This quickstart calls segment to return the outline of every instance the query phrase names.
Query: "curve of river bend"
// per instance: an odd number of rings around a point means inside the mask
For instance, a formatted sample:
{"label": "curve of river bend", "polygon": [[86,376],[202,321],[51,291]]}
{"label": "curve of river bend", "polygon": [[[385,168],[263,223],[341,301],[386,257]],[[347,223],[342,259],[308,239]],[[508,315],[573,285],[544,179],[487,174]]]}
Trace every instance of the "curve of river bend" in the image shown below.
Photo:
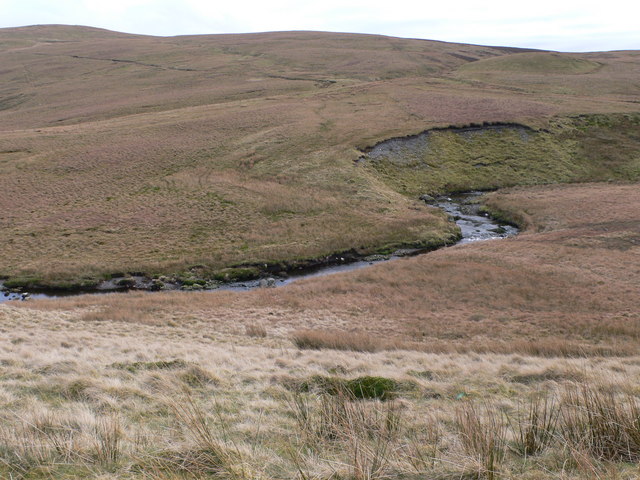
{"label": "curve of river bend", "polygon": [[[442,209],[450,215],[461,229],[462,237],[456,244],[460,244],[509,237],[518,233],[518,229],[512,226],[503,224],[479,212],[478,197],[482,195],[481,191],[459,194],[437,198],[431,205]],[[384,261],[392,261],[407,255],[408,251],[399,251],[387,257],[379,257],[343,264],[326,266],[300,273],[291,272],[287,278],[275,278],[275,287],[286,285],[300,279],[333,274],[363,268]],[[255,289],[264,285],[264,279],[224,284],[216,289],[221,290],[228,290],[243,291]],[[0,302],[24,299],[24,292],[1,291],[0,296]],[[88,292],[72,292],[63,294],[57,293],[53,294],[29,292],[29,298],[53,298],[65,295],[72,295],[85,294]],[[0,280],[0,291],[3,287]]]}

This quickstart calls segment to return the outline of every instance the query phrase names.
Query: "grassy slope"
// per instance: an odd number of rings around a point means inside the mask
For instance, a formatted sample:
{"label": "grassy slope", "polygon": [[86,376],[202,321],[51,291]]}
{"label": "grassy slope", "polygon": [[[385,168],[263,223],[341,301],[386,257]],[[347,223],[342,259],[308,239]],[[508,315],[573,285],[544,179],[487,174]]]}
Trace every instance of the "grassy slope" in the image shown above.
{"label": "grassy slope", "polygon": [[491,194],[488,199],[489,208],[526,227],[526,231],[511,239],[457,246],[344,274],[303,280],[284,288],[240,293],[219,292],[208,295],[186,295],[182,292],[150,295],[146,294],[85,296],[32,303],[36,307],[71,310],[89,320],[111,320],[158,323],[196,318],[206,322],[214,319],[221,331],[231,331],[240,324],[258,321],[283,336],[302,328],[364,332],[376,338],[393,340],[417,349],[433,352],[443,351],[569,354],[596,353],[627,355],[635,353],[640,332],[640,317],[637,311],[638,252],[640,243],[640,190],[637,185],[578,184],[519,188]]}
{"label": "grassy slope", "polygon": [[[31,276],[52,283],[121,271],[178,272],[196,264],[218,269],[227,265],[317,256],[354,247],[365,251],[406,242],[439,243],[452,232],[443,217],[402,194],[418,192],[421,184],[406,188],[398,181],[374,168],[353,168],[360,149],[392,136],[416,133],[429,127],[487,121],[515,121],[546,129],[553,116],[580,113],[637,112],[638,88],[633,81],[640,67],[636,52],[570,55],[360,35],[305,32],[161,38],[128,35],[87,28],[46,26],[0,30],[0,177],[1,243],[6,246],[0,261],[0,275]],[[587,164],[590,175],[564,175],[565,143],[560,160],[544,159],[554,168],[535,172],[535,182],[611,177],[611,169],[594,172],[601,159],[588,156],[610,147],[607,138],[573,157],[570,161]],[[451,177],[441,175],[432,190],[469,185],[488,186],[480,170]],[[623,132],[614,141],[630,152],[625,162],[637,160],[637,138]],[[521,183],[524,176],[490,172],[491,186]],[[613,176],[632,177],[638,168],[630,163]]]}
{"label": "grassy slope", "polygon": [[[640,319],[637,287],[640,241],[640,191],[636,184],[620,185],[602,183],[517,188],[491,194],[487,204],[527,227],[520,236],[506,240],[458,246],[341,275],[306,280],[283,288],[249,292],[114,294],[0,305],[0,475],[29,479],[54,478],[112,478],[153,479],[212,478],[261,479],[335,478],[408,479],[436,478],[603,479],[638,478],[639,441],[625,442],[625,434],[637,436]],[[399,384],[396,402],[340,401],[314,390],[295,395],[296,386],[318,384],[318,377],[351,380],[368,374],[395,380]],[[541,451],[523,455],[519,435],[528,429],[527,408],[536,397],[563,411]],[[391,341],[392,350],[373,352],[297,350],[290,341],[293,331],[337,331],[344,341],[383,347]],[[631,420],[629,432],[617,420],[597,420],[616,412]],[[476,419],[481,436],[470,439]],[[579,392],[596,402],[583,406]],[[393,424],[393,435],[383,428]]]}

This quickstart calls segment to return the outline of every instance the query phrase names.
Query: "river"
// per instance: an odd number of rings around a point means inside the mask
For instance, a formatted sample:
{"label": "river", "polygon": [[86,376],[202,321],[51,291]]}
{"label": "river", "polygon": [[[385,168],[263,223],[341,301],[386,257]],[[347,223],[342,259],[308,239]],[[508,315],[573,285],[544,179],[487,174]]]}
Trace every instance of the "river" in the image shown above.
{"label": "river", "polygon": [[[432,206],[440,208],[447,212],[461,229],[462,237],[456,244],[461,244],[509,237],[518,233],[518,229],[512,226],[501,224],[486,215],[479,212],[478,198],[483,194],[478,191],[436,198]],[[292,272],[287,278],[274,278],[268,282],[275,287],[283,286],[301,279],[332,274],[364,268],[373,264],[397,259],[407,255],[408,251],[400,251],[387,257],[375,256],[366,260],[361,260],[342,264],[325,266],[299,273]],[[17,292],[4,291],[0,292],[0,302],[22,300],[27,293],[28,298],[54,298],[62,296],[85,294],[89,292],[48,293],[34,292]],[[265,280],[246,281],[224,284],[216,289],[220,290],[246,291],[264,286]],[[0,280],[0,290],[4,286]]]}

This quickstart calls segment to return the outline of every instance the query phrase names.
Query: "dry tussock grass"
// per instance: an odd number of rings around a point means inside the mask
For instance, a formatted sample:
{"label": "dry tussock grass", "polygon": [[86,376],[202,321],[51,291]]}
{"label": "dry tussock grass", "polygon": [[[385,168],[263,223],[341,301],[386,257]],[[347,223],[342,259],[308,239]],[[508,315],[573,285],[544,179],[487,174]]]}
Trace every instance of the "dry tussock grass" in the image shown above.
{"label": "dry tussock grass", "polygon": [[322,349],[345,350],[364,352],[373,352],[391,349],[391,346],[367,333],[348,332],[340,331],[306,330],[299,330],[292,333],[292,341],[299,349]]}
{"label": "dry tussock grass", "polygon": [[[59,311],[66,310],[85,319],[161,324],[185,322],[188,318],[213,325],[221,332],[230,332],[254,323],[262,325],[276,337],[290,337],[295,331],[308,330],[304,335],[319,347],[378,350],[398,348],[444,353],[452,352],[505,353],[517,352],[540,356],[635,355],[640,334],[640,317],[637,311],[637,258],[640,196],[637,185],[580,185],[535,187],[491,194],[488,204],[508,216],[527,209],[533,226],[514,239],[448,248],[415,258],[403,259],[340,275],[307,279],[282,288],[242,293],[223,292],[186,294],[179,292],[155,294],[138,293],[64,298],[19,305],[30,308]],[[586,199],[590,200],[588,213],[583,212]]]}
{"label": "dry tussock grass", "polygon": [[[469,354],[434,354],[404,350],[369,352],[298,350],[286,338],[248,337],[243,330],[224,334],[209,324],[192,319],[176,325],[84,320],[66,312],[27,310],[4,305],[0,309],[0,324],[9,334],[0,338],[0,476],[35,479],[44,470],[54,478],[192,478],[280,479],[285,478],[512,478],[521,477],[582,479],[589,468],[604,478],[631,478],[639,473],[635,465],[626,463],[635,453],[638,391],[631,379],[640,375],[639,357],[551,359],[521,355]],[[354,398],[342,390],[292,391],[290,387],[320,377],[346,379],[374,375],[413,385],[386,401]],[[189,372],[215,377],[215,382],[189,382]],[[23,331],[24,342],[12,343],[11,332]],[[72,347],[62,347],[61,338]]]}
{"label": "dry tussock grass", "polygon": [[[111,273],[138,271],[155,273],[182,272],[197,264],[215,269],[239,263],[314,257],[352,248],[370,249],[396,243],[444,240],[449,226],[442,217],[398,193],[369,168],[353,168],[359,150],[386,138],[419,132],[428,127],[477,122],[519,121],[543,127],[552,115],[579,112],[628,112],[636,110],[638,58],[629,52],[559,56],[567,61],[598,62],[602,68],[577,75],[572,71],[537,72],[490,71],[501,78],[484,79],[484,70],[458,71],[464,64],[510,58],[514,50],[372,36],[305,32],[162,39],[67,27],[37,27],[0,30],[0,62],[5,66],[0,81],[17,94],[0,102],[0,204],[4,220],[0,242],[7,246],[0,261],[0,275],[35,277],[45,283],[89,281]],[[614,143],[627,159],[633,158],[633,146],[618,138]],[[606,137],[590,150],[601,152],[607,144]],[[578,91],[565,94],[579,83]]]}

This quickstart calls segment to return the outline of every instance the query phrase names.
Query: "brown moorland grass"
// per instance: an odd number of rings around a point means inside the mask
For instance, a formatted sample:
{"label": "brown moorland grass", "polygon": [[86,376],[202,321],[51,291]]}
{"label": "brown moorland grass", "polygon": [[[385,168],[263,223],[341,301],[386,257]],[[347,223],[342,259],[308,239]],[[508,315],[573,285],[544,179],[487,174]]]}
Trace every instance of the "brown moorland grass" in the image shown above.
{"label": "brown moorland grass", "polygon": [[211,323],[222,332],[231,332],[260,323],[270,336],[287,337],[304,329],[314,344],[335,348],[339,343],[355,350],[372,350],[401,347],[434,352],[520,352],[541,356],[626,355],[636,354],[640,333],[638,274],[640,191],[637,185],[584,184],[520,188],[489,194],[487,202],[491,209],[511,218],[527,218],[527,229],[515,238],[447,248],[421,256],[385,263],[345,274],[302,280],[286,287],[241,293],[223,292],[185,294],[181,292],[152,294],[139,293],[73,297],[24,303],[19,307],[72,312],[74,319],[151,324],[182,323],[186,318]]}
{"label": "brown moorland grass", "polygon": [[[637,182],[514,188],[489,195],[488,209],[527,228],[518,238],[455,247],[338,276],[310,279],[282,288],[243,293],[219,292],[98,295],[0,305],[0,478],[184,479],[189,478],[286,479],[439,478],[608,479],[637,478],[640,316],[638,310],[640,196]],[[6,235],[4,263],[22,272],[72,280],[117,268],[182,269],[196,259],[222,266],[241,260],[315,254],[342,245],[330,232],[357,226],[344,239],[358,246],[366,233],[376,245],[412,238],[434,239],[447,221],[397,193],[403,187],[369,168],[353,168],[358,146],[432,126],[477,121],[525,121],[541,127],[552,114],[635,111],[637,53],[561,55],[352,35],[294,34],[156,39],[88,29],[36,27],[0,32],[4,90],[0,102],[1,235]],[[602,165],[602,178],[621,167],[634,171],[633,127],[619,134],[604,124],[627,118],[606,115],[557,120],[572,133],[584,126],[589,166]],[[347,385],[365,377],[398,387],[389,401],[353,399],[321,385]],[[319,349],[298,349],[291,340],[303,330]],[[118,89],[100,88],[123,79]],[[473,56],[479,61],[460,69]],[[320,233],[315,244],[308,233]]]}
{"label": "brown moorland grass", "polygon": [[[375,169],[354,167],[362,149],[386,138],[420,132],[428,128],[486,122],[518,122],[549,130],[554,155],[542,155],[552,168],[537,168],[530,182],[637,178],[635,123],[622,130],[610,114],[638,112],[638,53],[557,54],[363,35],[300,32],[160,38],[130,35],[80,27],[42,26],[0,30],[1,91],[0,98],[0,243],[6,246],[0,259],[0,275],[27,278],[39,283],[65,285],[93,281],[114,272],[188,273],[189,266],[214,270],[240,263],[259,263],[315,257],[353,248],[368,251],[409,242],[441,243],[453,233],[442,215],[401,194],[411,191],[402,179],[392,181]],[[466,164],[454,179],[440,173],[425,189],[475,184],[501,186],[528,178],[527,162],[519,162],[515,177],[508,166],[495,175]],[[605,126],[588,125],[567,115],[603,113]],[[611,166],[599,158],[609,155]]]}
{"label": "brown moorland grass", "polygon": [[[540,358],[519,354],[434,354],[405,350],[370,352],[299,350],[271,328],[267,337],[248,336],[244,331],[222,332],[214,322],[184,317],[181,323],[147,324],[105,320],[83,320],[72,312],[44,311],[1,305],[0,314],[0,477],[25,479],[58,478],[178,479],[189,478],[285,479],[318,478],[530,478],[601,479],[633,478],[639,474],[636,462],[638,430],[637,421],[639,357]],[[302,391],[299,386],[323,380],[348,382],[369,376],[402,386],[390,400],[355,399],[338,391]]]}
{"label": "brown moorland grass", "polygon": [[[488,204],[503,215],[527,219],[529,228],[513,239],[454,247],[349,273],[306,280],[282,288],[248,292],[187,292],[92,295],[0,305],[0,474],[24,479],[49,477],[161,479],[204,478],[270,479],[391,478],[466,478],[613,479],[637,477],[639,389],[637,259],[639,197],[637,185],[587,184],[520,188],[490,194]],[[366,379],[393,386],[389,400],[355,399],[336,387]],[[297,348],[291,338],[303,329],[318,349]]]}

